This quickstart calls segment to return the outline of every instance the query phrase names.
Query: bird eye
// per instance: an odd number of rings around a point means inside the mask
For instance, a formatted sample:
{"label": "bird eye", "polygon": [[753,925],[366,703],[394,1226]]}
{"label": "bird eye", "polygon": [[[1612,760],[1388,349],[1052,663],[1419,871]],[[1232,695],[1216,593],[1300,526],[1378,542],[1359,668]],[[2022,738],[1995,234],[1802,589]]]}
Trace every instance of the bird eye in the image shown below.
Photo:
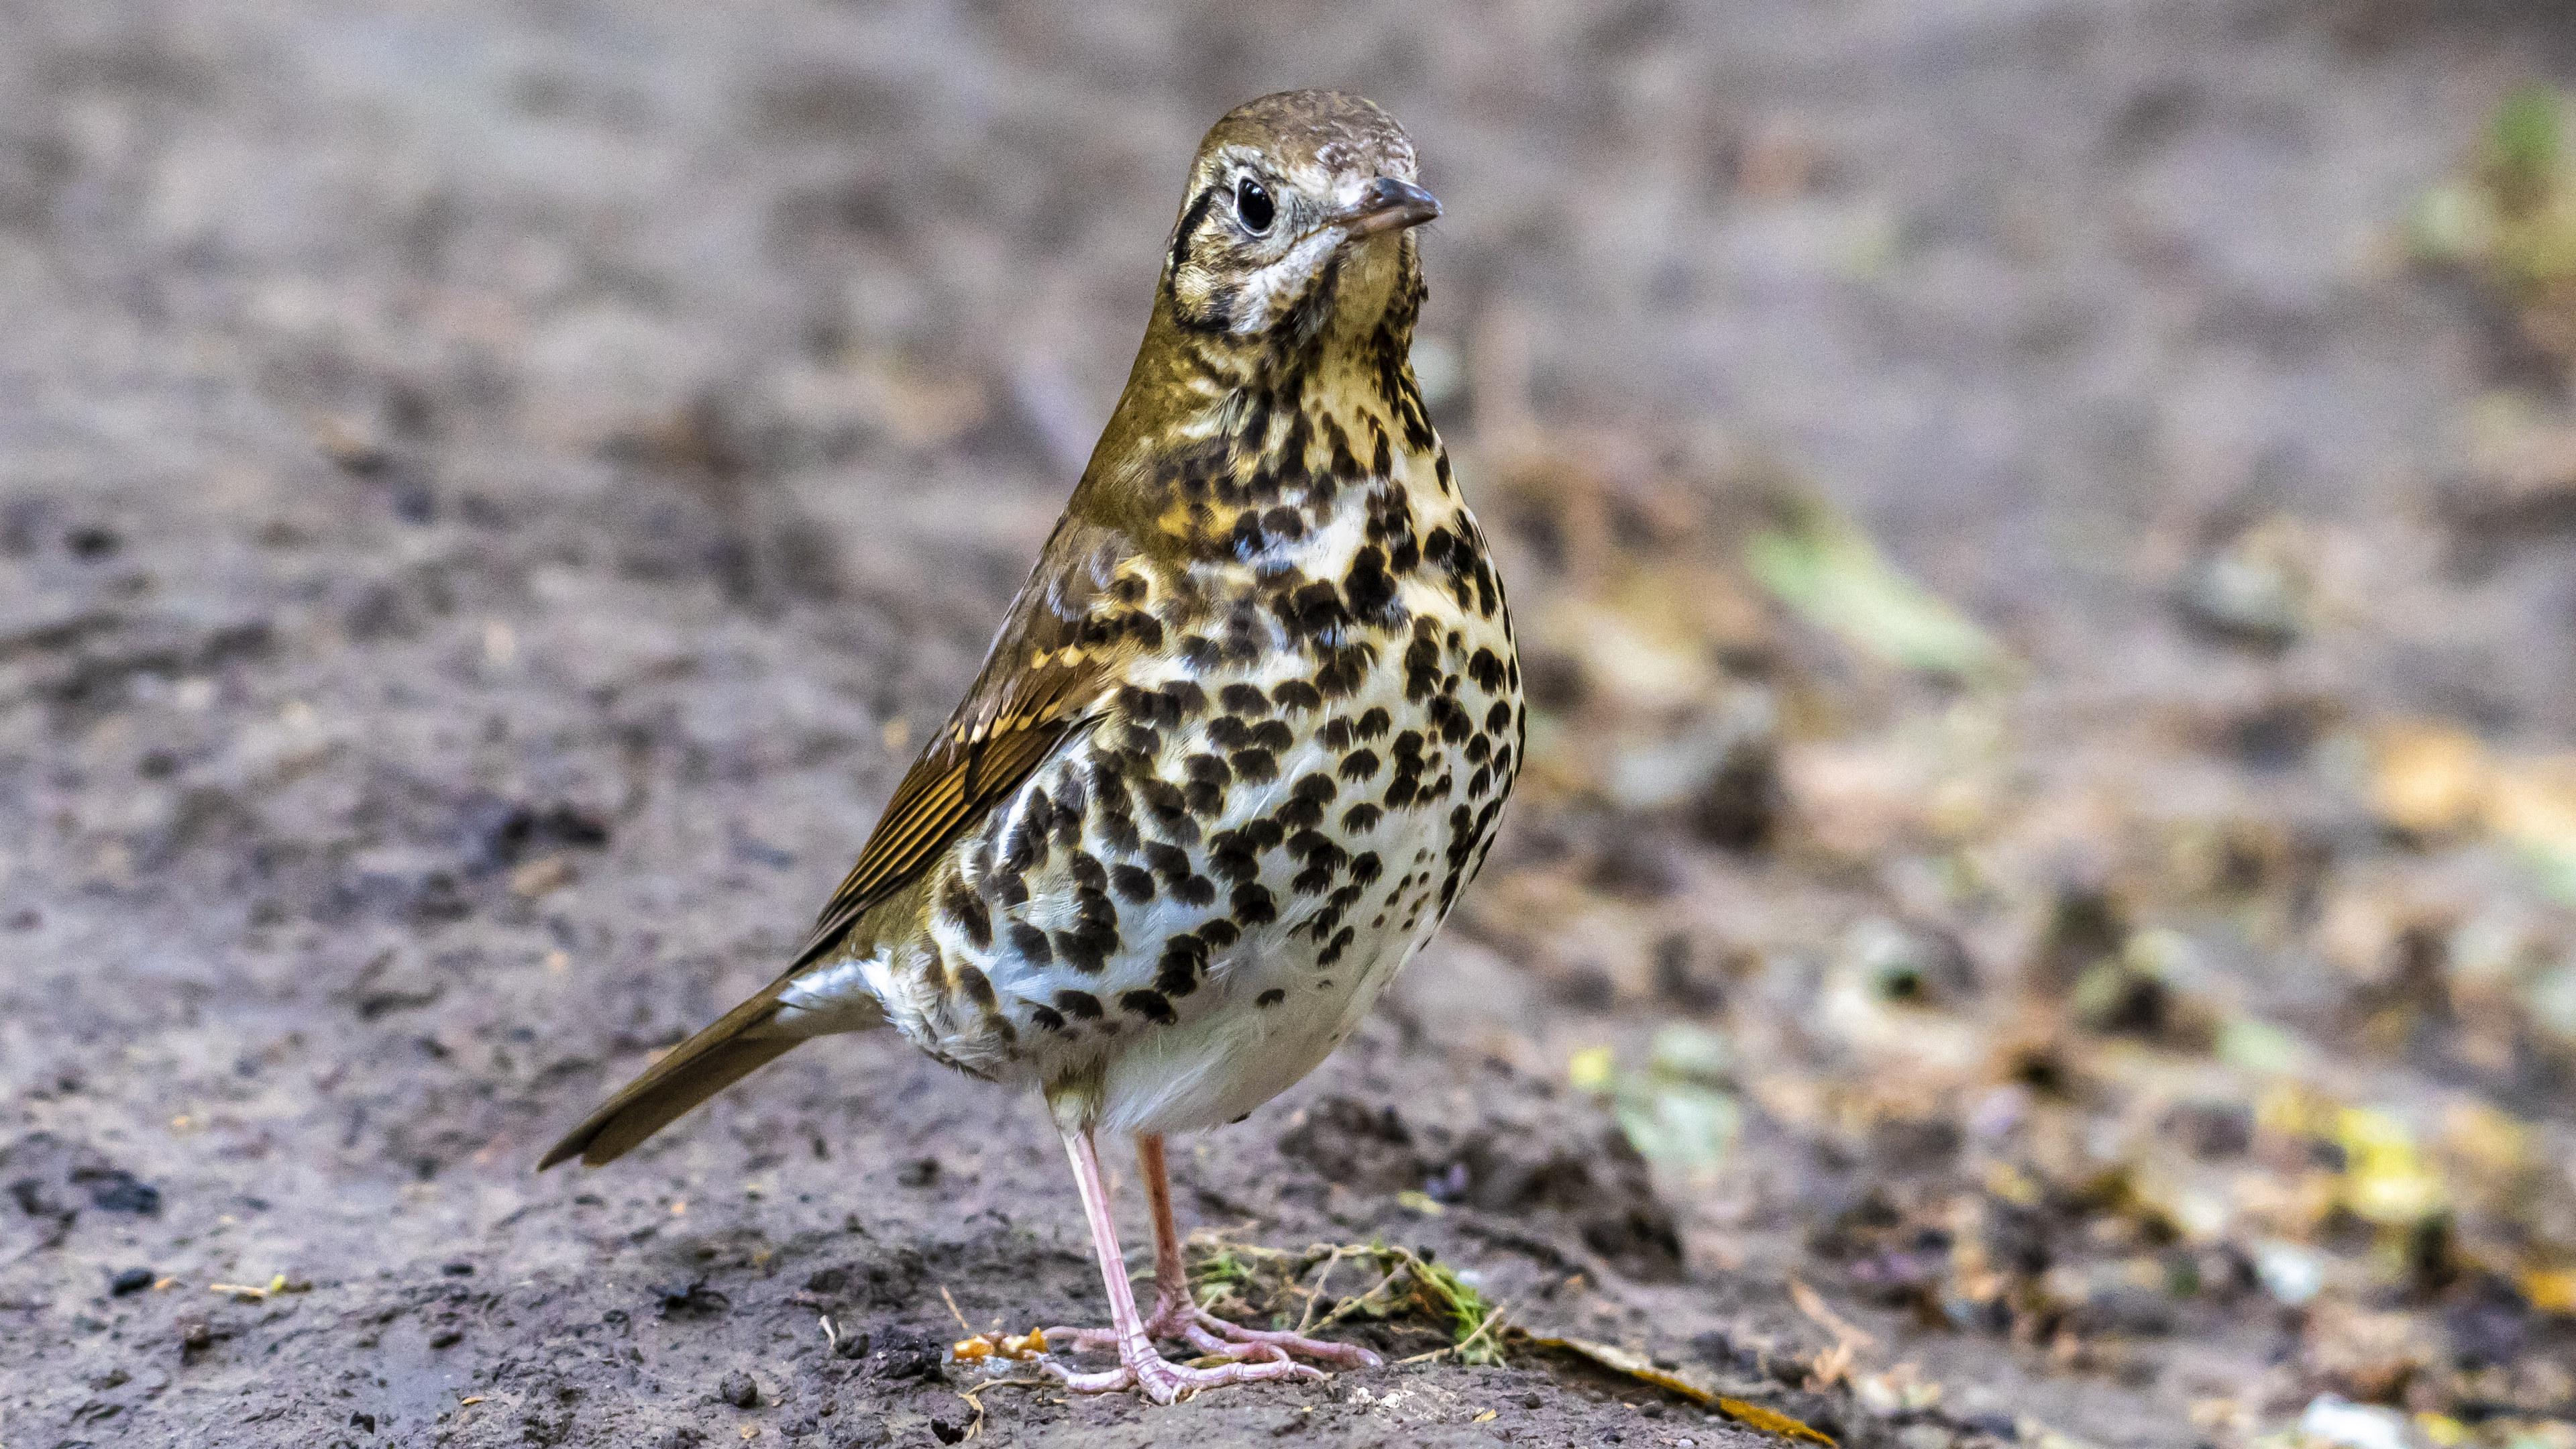
{"label": "bird eye", "polygon": [[1275,214],[1275,205],[1269,193],[1259,182],[1247,177],[1238,181],[1235,194],[1238,215],[1245,230],[1256,235],[1266,233],[1272,224]]}

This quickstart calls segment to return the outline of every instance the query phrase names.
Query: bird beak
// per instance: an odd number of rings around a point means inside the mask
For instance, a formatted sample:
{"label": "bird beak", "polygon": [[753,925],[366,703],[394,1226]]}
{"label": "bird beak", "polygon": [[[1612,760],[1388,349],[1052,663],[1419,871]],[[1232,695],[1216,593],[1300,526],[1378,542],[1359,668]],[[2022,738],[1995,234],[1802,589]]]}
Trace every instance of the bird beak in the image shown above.
{"label": "bird beak", "polygon": [[1331,221],[1343,227],[1349,237],[1354,239],[1388,231],[1412,227],[1434,220],[1443,213],[1439,200],[1417,185],[1382,175],[1371,182],[1357,202],[1334,214]]}

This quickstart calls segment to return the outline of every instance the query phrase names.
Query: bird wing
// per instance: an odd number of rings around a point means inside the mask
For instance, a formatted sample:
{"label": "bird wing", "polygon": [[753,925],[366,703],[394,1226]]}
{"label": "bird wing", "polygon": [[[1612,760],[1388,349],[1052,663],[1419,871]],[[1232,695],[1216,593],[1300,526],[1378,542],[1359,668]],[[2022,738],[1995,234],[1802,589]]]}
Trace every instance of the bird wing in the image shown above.
{"label": "bird wing", "polygon": [[619,1157],[701,1101],[796,1045],[797,1037],[769,1031],[788,983],[838,945],[868,910],[912,880],[948,845],[1012,793],[1056,748],[1094,719],[1138,651],[1139,614],[1110,595],[1128,548],[1117,530],[1082,522],[1069,511],[1012,608],[974,685],[951,719],[911,766],[866,845],[786,971],[765,988],[661,1058],[546,1153],[539,1170],[577,1155],[593,1167]]}
{"label": "bird wing", "polygon": [[1060,524],[994,640],[978,678],[947,724],[930,740],[904,777],[855,863],[822,911],[789,968],[791,975],[829,952],[868,909],[913,879],[948,845],[1011,795],[1063,741],[1093,720],[1136,651],[1134,630],[1118,627],[1108,591],[1128,550],[1117,531],[1069,516]]}

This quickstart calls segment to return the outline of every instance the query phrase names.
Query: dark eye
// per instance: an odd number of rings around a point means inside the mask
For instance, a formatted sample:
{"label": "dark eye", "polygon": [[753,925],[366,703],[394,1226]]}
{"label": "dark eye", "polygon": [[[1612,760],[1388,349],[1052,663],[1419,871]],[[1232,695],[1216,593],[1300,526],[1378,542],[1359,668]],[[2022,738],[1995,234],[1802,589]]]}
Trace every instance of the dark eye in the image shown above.
{"label": "dark eye", "polygon": [[1256,235],[1264,233],[1271,227],[1275,214],[1274,202],[1268,191],[1257,181],[1247,177],[1238,181],[1235,197],[1239,219],[1246,230]]}

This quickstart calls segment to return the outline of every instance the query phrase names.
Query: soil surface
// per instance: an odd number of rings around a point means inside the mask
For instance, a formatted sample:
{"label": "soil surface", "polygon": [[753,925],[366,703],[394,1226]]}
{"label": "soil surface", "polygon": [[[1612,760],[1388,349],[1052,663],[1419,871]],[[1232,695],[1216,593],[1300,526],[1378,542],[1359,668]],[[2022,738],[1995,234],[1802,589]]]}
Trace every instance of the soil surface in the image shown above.
{"label": "soil surface", "polygon": [[[2482,397],[2559,385],[2473,281],[2408,265],[2403,226],[2519,81],[2576,78],[2576,30],[2556,7],[2412,0],[1873,0],[1382,7],[445,1],[412,5],[0,4],[0,1441],[0,1445],[1435,1444],[1754,1445],[1768,1434],[1520,1338],[1473,1366],[1417,1315],[1340,1326],[1415,1363],[1148,1409],[947,1361],[951,1340],[1101,1314],[1073,1191],[1038,1104],[955,1076],[887,1037],[809,1045],[606,1171],[533,1174],[535,1155],[610,1088],[771,975],[974,666],[1121,384],[1195,137],[1239,99],[1318,82],[1367,92],[1409,125],[1442,200],[1420,362],[1468,487],[1498,534],[1543,695],[1542,756],[1474,897],[1349,1049],[1251,1121],[1176,1149],[1183,1219],[1245,1245],[1413,1245],[1532,1333],[1614,1342],[1855,1445],[2243,1443],[2343,1399],[2462,1424],[2568,1422],[2570,1210],[2576,1005],[2548,1014],[2576,932],[2508,846],[2371,794],[2383,721],[2450,720],[2501,758],[2565,749],[2576,732],[2576,562],[2563,527],[2462,540],[2445,520]],[[1891,668],[1742,558],[1788,516],[1840,518],[2011,657],[2001,668]],[[2505,922],[2534,993],[2434,990]]]}

